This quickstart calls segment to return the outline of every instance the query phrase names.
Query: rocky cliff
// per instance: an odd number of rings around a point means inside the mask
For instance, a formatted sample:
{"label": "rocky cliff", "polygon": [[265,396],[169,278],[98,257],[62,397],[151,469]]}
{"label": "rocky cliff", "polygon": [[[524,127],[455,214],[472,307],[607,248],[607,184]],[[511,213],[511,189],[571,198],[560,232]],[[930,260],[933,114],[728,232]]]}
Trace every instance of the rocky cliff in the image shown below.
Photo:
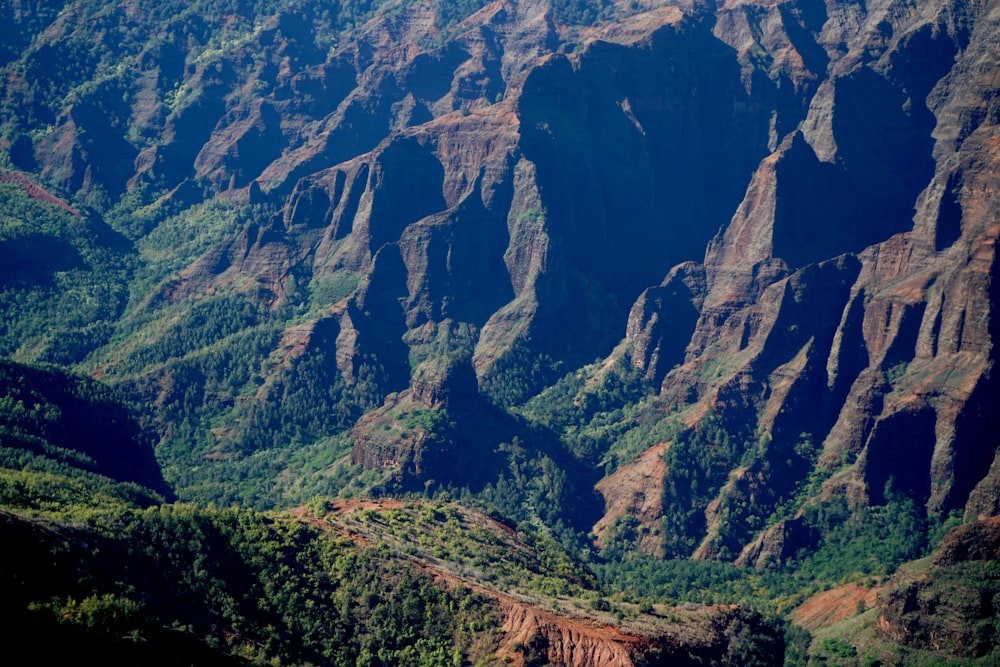
{"label": "rocky cliff", "polygon": [[[756,73],[793,84],[804,111],[797,128],[776,137],[772,152],[760,162],[733,217],[709,243],[702,263],[678,265],[658,287],[648,289],[632,309],[628,325],[631,361],[668,395],[689,402],[692,393],[731,425],[760,434],[745,465],[732,473],[707,511],[707,535],[695,555],[708,558],[745,548],[742,561],[759,562],[762,542],[751,543],[757,517],[794,492],[796,484],[813,465],[831,475],[824,492],[845,494],[855,503],[882,503],[887,482],[920,499],[932,515],[961,510],[968,516],[994,512],[982,503],[995,484],[990,467],[998,448],[983,407],[998,400],[992,348],[997,325],[994,245],[996,237],[994,168],[995,125],[988,118],[994,87],[972,73],[995,65],[996,25],[970,7],[938,2],[922,6],[786,4],[765,8],[737,2],[721,11],[713,33],[736,50],[755,58]],[[781,523],[760,539],[782,545],[789,529]],[[806,437],[820,446],[812,459],[795,446]],[[781,558],[792,554],[803,542],[788,549],[764,550]]]}
{"label": "rocky cliff", "polygon": [[723,661],[741,661],[751,656],[765,662],[780,659],[773,643],[777,638],[764,634],[756,638],[750,653],[743,652],[752,644],[748,640],[750,634],[761,630],[759,619],[735,606],[718,608],[706,607],[686,614],[652,636],[632,634],[590,619],[568,618],[511,600],[501,600],[501,608],[505,615],[502,646],[497,655],[515,665],[564,665],[568,667],[634,667],[638,665],[691,666]]}
{"label": "rocky cliff", "polygon": [[[1000,451],[988,410],[999,403],[993,349],[997,329],[997,15],[988,4],[967,0],[644,2],[608,9],[608,20],[577,26],[544,0],[498,0],[454,17],[439,3],[390,3],[337,24],[296,4],[258,16],[181,14],[164,24],[146,1],[33,18],[21,2],[5,11],[17,29],[17,46],[4,51],[6,108],[30,109],[8,131],[8,163],[101,212],[135,240],[149,269],[117,336],[96,342],[87,367],[114,375],[121,356],[128,360],[122,381],[148,399],[165,439],[192,432],[214,461],[226,458],[250,416],[281,409],[307,364],[354,402],[342,418],[317,422],[311,442],[351,430],[354,462],[417,480],[492,481],[504,464],[499,445],[532,431],[505,412],[597,358],[634,370],[654,395],[648,419],[675,419],[696,431],[705,414],[742,440],[714,464],[691,527],[695,556],[759,564],[786,558],[814,537],[800,516],[804,505],[835,496],[857,505],[885,503],[887,490],[915,497],[930,516],[996,514]],[[211,300],[231,294],[261,307],[242,330],[262,337],[231,387],[202,359],[243,324],[161,357],[146,322],[175,327],[178,309]],[[606,508],[598,530],[631,513],[648,529],[639,546],[659,554],[665,496],[677,487],[666,440],[654,438],[631,454],[639,468],[621,469],[598,486]],[[597,467],[614,441],[571,463],[590,470],[585,486],[614,471]],[[97,24],[115,62],[79,55]],[[201,239],[184,226],[215,209],[228,212]],[[175,429],[169,406],[193,405],[203,421]],[[261,447],[283,447],[299,438],[265,428]],[[199,391],[173,392],[181,371],[197,374]],[[91,75],[93,84],[73,87],[62,63]],[[436,422],[404,418],[434,411]],[[333,401],[324,388],[307,401]]]}

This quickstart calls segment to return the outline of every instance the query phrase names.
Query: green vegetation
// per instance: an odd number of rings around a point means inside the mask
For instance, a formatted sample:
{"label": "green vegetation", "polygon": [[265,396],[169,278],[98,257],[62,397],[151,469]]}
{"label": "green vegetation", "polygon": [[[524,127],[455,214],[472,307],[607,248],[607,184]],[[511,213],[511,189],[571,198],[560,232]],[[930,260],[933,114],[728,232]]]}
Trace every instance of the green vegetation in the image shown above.
{"label": "green vegetation", "polygon": [[[105,386],[48,369],[4,363],[0,368],[0,508],[2,541],[19,546],[0,553],[0,608],[19,637],[34,644],[37,660],[61,661],[82,653],[99,652],[111,663],[183,660],[216,664],[230,656],[259,664],[440,665],[491,660],[496,647],[496,602],[461,587],[446,588],[385,549],[363,547],[290,517],[268,516],[248,510],[208,510],[189,505],[164,505],[162,496],[122,475],[139,473],[132,450],[144,446],[126,409]],[[104,440],[84,438],[88,421],[102,424]],[[122,470],[115,463],[131,462]]]}
{"label": "green vegetation", "polygon": [[[0,268],[0,305],[8,316],[0,327],[0,353],[26,361],[48,361],[98,376],[135,397],[144,407],[143,419],[159,428],[157,452],[167,478],[184,500],[271,507],[303,499],[307,488],[339,491],[331,477],[287,484],[299,466],[346,453],[345,434],[361,415],[382,403],[390,371],[372,356],[362,361],[350,379],[340,376],[329,341],[299,357],[277,360],[280,333],[357,291],[362,275],[345,269],[284,277],[281,285],[229,274],[208,285],[235,255],[226,243],[253,243],[280,227],[280,212],[273,204],[212,197],[221,185],[191,171],[199,147],[224,109],[239,108],[248,89],[282,100],[291,95],[275,77],[280,65],[299,72],[324,64],[347,33],[376,15],[394,21],[414,5],[409,1],[350,0],[325,8],[306,2],[207,0],[134,3],[127,8],[80,0],[66,3],[74,20],[58,23],[59,39],[41,38],[43,30],[53,31],[58,11],[9,14],[12,49],[2,64],[16,84],[0,95],[0,139],[10,140],[2,164],[22,170],[71,203],[81,216],[31,197],[18,185],[0,182],[0,251],[19,259]],[[483,391],[501,405],[520,404],[564,371],[553,358],[517,348],[483,381]],[[558,517],[567,465],[563,452],[548,451],[531,464],[532,491],[526,489],[521,472],[515,494],[505,489],[512,476],[506,472],[489,484],[498,502],[515,505],[529,495],[541,506],[518,516]],[[477,335],[467,322],[446,322],[424,340],[408,340],[411,367],[443,354],[470,355]],[[482,0],[432,3],[442,35],[486,4]],[[32,155],[72,144],[88,166],[86,178],[74,162],[41,172]],[[561,22],[583,25],[609,14],[612,5],[553,6]],[[292,104],[305,113],[312,94],[294,94]],[[213,265],[191,273],[192,261],[211,256]],[[18,263],[42,255],[49,260],[39,266]],[[140,162],[147,166],[126,181]],[[553,481],[557,492],[540,488]]]}
{"label": "green vegetation", "polygon": [[[599,361],[566,375],[524,404],[520,411],[524,416],[560,434],[562,442],[575,456],[589,462],[603,464],[607,473],[613,472],[620,464],[630,461],[658,439],[669,440],[676,431],[674,425],[653,417],[650,403],[644,400],[651,391],[635,368],[631,368],[626,358],[607,368],[602,368]],[[597,381],[589,380],[596,375]]]}
{"label": "green vegetation", "polygon": [[70,471],[78,471],[124,483],[133,483],[162,491],[166,490],[160,472],[153,458],[150,444],[132,412],[115,392],[95,381],[71,375],[52,367],[26,366],[0,359],[0,464],[14,471],[31,471],[60,474]]}
{"label": "green vegetation", "polygon": [[344,270],[331,274],[325,274],[319,278],[314,278],[309,287],[309,291],[313,300],[318,304],[328,305],[333,304],[350,295],[355,291],[360,281],[360,276],[353,272]]}
{"label": "green vegetation", "polygon": [[433,5],[435,12],[435,20],[437,25],[445,32],[449,31],[455,24],[468,17],[488,4],[487,0],[434,0]]}
{"label": "green vegetation", "polygon": [[587,26],[611,18],[615,10],[615,4],[610,0],[599,0],[595,2],[586,0],[553,0],[552,5],[555,16],[558,21],[565,24]]}
{"label": "green vegetation", "polygon": [[136,264],[135,256],[128,243],[93,214],[85,211],[78,217],[65,209],[33,199],[18,185],[0,182],[0,307],[4,315],[0,328],[0,356],[17,354],[21,357],[69,365],[82,360],[87,353],[106,342],[113,321],[123,312],[128,296],[128,281]]}
{"label": "green vegetation", "polygon": [[[0,501],[9,517],[4,530],[29,548],[0,562],[4,576],[30,582],[5,602],[26,636],[52,636],[126,660],[169,645],[169,655],[203,652],[270,663],[371,664],[445,664],[491,660],[497,646],[497,603],[473,590],[484,585],[560,613],[592,614],[638,625],[663,616],[668,605],[738,603],[758,610],[727,629],[734,664],[752,664],[783,650],[772,633],[778,618],[812,594],[839,583],[886,577],[901,563],[924,554],[939,526],[927,524],[911,499],[886,489],[887,505],[856,510],[834,504],[806,507],[806,522],[825,537],[817,551],[801,553],[795,565],[759,572],[724,563],[653,559],[624,548],[593,552],[560,517],[565,507],[565,467],[518,442],[501,446],[508,472],[481,491],[436,489],[441,501],[413,501],[335,513],[331,501],[315,500],[301,519],[237,509],[217,510],[163,503],[162,497],[138,484],[101,475],[100,456],[119,456],[135,445],[138,431],[125,410],[117,418],[123,437],[103,453],[59,441],[75,400],[83,400],[93,420],[124,410],[114,393],[96,383],[48,369],[5,364],[7,438],[0,471]],[[785,639],[791,664],[802,664],[803,656],[848,664],[883,654],[849,635],[820,638],[807,647],[809,637],[789,628]],[[996,573],[986,564],[953,568],[936,580],[930,595],[962,601],[996,596]],[[699,434],[676,431],[677,442],[703,441],[715,445],[718,456],[737,457],[741,448],[728,445],[718,421],[710,418]],[[405,429],[448,429],[448,416],[438,409],[397,415]],[[443,588],[407,561],[443,571],[468,585]],[[990,617],[972,623],[981,642],[989,643],[997,629]],[[496,513],[494,521],[446,498],[452,495]],[[613,379],[600,406],[613,408],[622,398]],[[711,480],[708,463],[683,479]],[[267,460],[249,474],[261,478]],[[54,643],[51,658],[62,657]],[[100,563],[117,563],[112,572]]]}
{"label": "green vegetation", "polygon": [[24,512],[66,512],[71,516],[87,510],[112,506],[148,506],[162,502],[163,498],[150,490],[133,483],[114,482],[105,477],[77,469],[69,465],[60,466],[46,457],[13,457],[5,450],[0,471],[0,505]]}
{"label": "green vegetation", "polygon": [[747,449],[747,438],[731,434],[717,418],[710,417],[702,421],[696,429],[687,431],[677,438],[664,456],[668,471],[668,482],[664,492],[662,520],[666,552],[673,557],[683,557],[691,554],[705,534],[705,510],[708,504],[718,493],[733,468],[739,463]]}
{"label": "green vegetation", "polygon": [[[336,665],[443,665],[488,659],[495,647],[491,632],[497,625],[495,602],[462,588],[446,589],[435,584],[431,577],[380,550],[359,547],[289,519],[275,520],[247,510],[208,511],[186,506],[163,506],[144,510],[93,511],[82,528],[56,524],[64,541],[52,544],[53,529],[17,520],[4,526],[5,539],[30,536],[24,556],[8,555],[2,571],[30,584],[29,596],[5,586],[4,604],[9,617],[19,618],[20,630],[39,639],[38,651],[60,654],[59,637],[105,637],[113,657],[129,653],[135,641],[172,655],[186,638],[219,653],[263,664],[299,664],[306,662]],[[72,558],[37,557],[66,550]],[[100,563],[117,564],[110,570]]]}
{"label": "green vegetation", "polygon": [[904,562],[922,557],[933,544],[929,544],[930,525],[913,499],[890,494],[886,505],[870,507],[865,505],[850,512],[844,500],[834,501],[808,509],[805,515],[807,523],[825,537],[820,547],[803,559],[803,573],[821,580],[841,583],[858,579],[860,575],[885,576],[891,574]]}
{"label": "green vegetation", "polygon": [[908,645],[913,649],[926,651],[941,650],[957,657],[994,659],[999,657],[997,649],[1000,638],[1000,620],[995,609],[1000,600],[1000,562],[988,558],[973,557],[969,560],[915,563],[900,569],[900,576],[894,577],[886,594],[888,601],[888,621],[896,626],[904,625],[910,633]]}
{"label": "green vegetation", "polygon": [[557,380],[562,371],[561,364],[547,355],[535,353],[520,345],[508,351],[491,368],[481,381],[480,390],[499,406],[510,407],[523,403],[547,385]]}
{"label": "green vegetation", "polygon": [[[0,534],[19,549],[0,552],[0,606],[20,638],[38,643],[37,658],[46,662],[68,660],[72,654],[101,654],[109,663],[186,661],[217,664],[236,658],[257,664],[404,665],[494,664],[502,622],[496,600],[474,590],[481,584],[555,610],[636,616],[623,602],[607,602],[586,567],[563,549],[543,526],[518,530],[451,502],[412,502],[331,514],[331,502],[315,499],[301,516],[167,504],[149,489],[92,472],[91,450],[32,446],[67,416],[67,401],[77,394],[100,397],[104,405],[91,398],[95,420],[123,409],[101,385],[49,370],[6,364],[7,395],[30,398],[13,402],[7,420],[22,439],[7,442],[0,477]],[[756,623],[739,632],[738,648],[774,634]],[[410,561],[433,567],[469,584],[440,584]],[[113,438],[103,456],[121,457],[137,443]],[[441,419],[432,411],[412,419],[423,424]],[[61,391],[59,404],[50,402]]]}
{"label": "green vegetation", "polygon": [[539,603],[551,597],[595,597],[598,593],[585,565],[577,561],[543,531],[536,529],[515,532],[510,526],[469,511],[454,503],[422,501],[388,508],[358,510],[339,520],[347,528],[371,539],[384,541],[395,551],[405,553],[420,561],[430,563],[463,579],[484,582],[499,589]]}

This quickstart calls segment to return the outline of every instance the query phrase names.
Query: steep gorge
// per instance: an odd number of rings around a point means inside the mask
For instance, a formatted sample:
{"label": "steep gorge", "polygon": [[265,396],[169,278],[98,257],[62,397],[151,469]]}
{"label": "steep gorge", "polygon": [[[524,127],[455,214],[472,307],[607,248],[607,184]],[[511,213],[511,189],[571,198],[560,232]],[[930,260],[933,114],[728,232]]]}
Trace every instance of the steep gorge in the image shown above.
{"label": "steep gorge", "polygon": [[[966,130],[958,140],[949,126],[954,100],[980,95],[987,105],[993,91],[968,78],[943,75],[989,58],[996,34],[987,17],[977,24],[964,8],[943,4],[905,13],[890,3],[869,7],[857,33],[846,38],[832,16],[812,34],[813,45],[830,55],[830,77],[816,88],[800,130],[790,133],[759,166],[733,219],[709,245],[702,266],[680,266],[634,308],[629,327],[635,365],[660,383],[662,393],[703,401],[734,429],[761,433],[748,464],[735,470],[707,511],[707,534],[694,556],[711,558],[743,551],[740,562],[758,563],[791,557],[802,541],[785,542],[782,522],[750,544],[759,517],[796,492],[797,483],[812,464],[794,449],[804,436],[820,445],[815,464],[831,475],[824,492],[846,494],[852,503],[883,503],[886,484],[919,499],[934,516],[957,510],[978,515],[978,483],[993,489],[992,474],[983,475],[997,448],[995,437],[968,425],[988,422],[979,400],[997,401],[992,349],[995,324],[995,214],[980,216],[973,211],[995,210],[995,170],[987,166],[996,128],[988,125]],[[674,322],[680,332],[660,325],[677,302],[698,312]],[[648,350],[665,351],[674,369],[667,371]]]}
{"label": "steep gorge", "polygon": [[[4,52],[7,108],[31,109],[7,137],[9,164],[116,224],[136,244],[139,264],[153,266],[126,311],[84,354],[82,368],[125,385],[146,401],[167,453],[198,441],[197,460],[208,468],[259,451],[347,442],[353,463],[400,478],[407,489],[498,484],[517,441],[542,452],[568,478],[558,492],[577,500],[577,528],[603,530],[632,514],[642,528],[634,543],[663,556],[667,501],[678,485],[667,440],[640,442],[616,471],[609,457],[623,437],[584,455],[560,449],[560,432],[508,413],[577,370],[586,388],[600,383],[610,367],[630,369],[647,384],[647,420],[675,421],[696,432],[710,417],[740,441],[737,453],[718,462],[691,525],[695,546],[680,555],[760,566],[782,561],[818,538],[803,516],[808,507],[842,497],[854,509],[905,493],[931,517],[997,514],[1000,452],[989,409],[999,403],[993,346],[997,330],[997,15],[988,4],[960,0],[640,3],[592,26],[566,25],[543,0],[498,0],[450,23],[437,3],[392,3],[336,33],[296,5],[258,18],[227,13],[214,25],[185,14],[181,33],[149,19],[157,9],[142,1],[96,13],[110,50],[124,65],[73,59],[100,83],[74,87],[52,75],[47,99],[31,85],[95,26],[69,11],[23,41],[20,57]],[[243,299],[258,308],[247,324],[162,359],[144,322],[172,331],[181,309],[223,298]],[[226,218],[190,256],[158,239],[216,205]],[[335,415],[313,416],[314,428],[282,430],[260,415],[289,411],[295,391],[318,413],[340,396]],[[229,387],[209,362],[221,343],[255,335],[249,360],[217,362],[241,380]],[[192,406],[198,417],[183,429],[172,421],[178,405]],[[45,357],[43,346],[24,341],[3,353]],[[196,389],[179,388],[184,373],[197,375]]]}

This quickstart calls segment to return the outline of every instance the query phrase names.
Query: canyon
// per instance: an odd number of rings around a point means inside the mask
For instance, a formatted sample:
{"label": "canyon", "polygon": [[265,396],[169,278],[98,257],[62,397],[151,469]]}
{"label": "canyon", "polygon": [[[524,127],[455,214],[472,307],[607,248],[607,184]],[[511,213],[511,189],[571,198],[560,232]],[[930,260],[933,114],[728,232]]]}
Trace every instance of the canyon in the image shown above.
{"label": "canyon", "polygon": [[[290,507],[311,493],[340,493],[357,478],[369,493],[471,494],[501,505],[506,492],[519,519],[569,526],[601,549],[615,543],[651,557],[728,562],[761,572],[801,561],[851,516],[906,500],[928,526],[1000,515],[1000,447],[993,411],[1000,401],[994,345],[1000,330],[996,244],[1000,229],[1000,12],[979,0],[642,0],[605,3],[599,19],[571,21],[573,3],[521,0],[465,3],[389,1],[360,14],[313,15],[305,2],[258,14],[227,12],[211,18],[142,0],[103,6],[69,2],[61,12],[20,0],[0,10],[13,32],[0,52],[3,75],[0,185],[51,211],[55,222],[34,232],[6,231],[0,242],[6,312],[0,353],[18,361],[58,363],[117,387],[138,404],[167,481],[182,500]],[[507,632],[524,644],[544,620],[511,606]],[[906,639],[901,610],[881,621],[886,636]],[[50,270],[17,258],[48,248],[56,265]],[[31,319],[29,309],[41,306],[68,316]]]}

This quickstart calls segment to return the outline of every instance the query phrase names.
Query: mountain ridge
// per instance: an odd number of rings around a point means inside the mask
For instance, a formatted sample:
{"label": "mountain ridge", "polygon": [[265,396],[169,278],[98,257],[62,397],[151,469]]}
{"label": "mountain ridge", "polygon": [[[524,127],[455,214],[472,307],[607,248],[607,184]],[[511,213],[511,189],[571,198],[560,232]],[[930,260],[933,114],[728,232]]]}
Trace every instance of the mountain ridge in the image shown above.
{"label": "mountain ridge", "polygon": [[349,3],[321,13],[309,2],[68,2],[58,8],[22,1],[0,10],[13,30],[0,51],[6,86],[0,100],[0,224],[1,355],[28,362],[54,362],[101,379],[135,399],[166,479],[182,500],[270,508],[296,506],[316,495],[417,493],[486,502],[515,522],[546,526],[569,545],[622,561],[644,557],[732,563],[761,574],[822,561],[834,548],[848,550],[895,521],[913,531],[860,573],[875,576],[931,549],[945,526],[1000,513],[1000,451],[990,409],[1000,403],[994,344],[997,334],[997,15],[989,4],[967,0],[781,1],[586,3],[542,1]]}

